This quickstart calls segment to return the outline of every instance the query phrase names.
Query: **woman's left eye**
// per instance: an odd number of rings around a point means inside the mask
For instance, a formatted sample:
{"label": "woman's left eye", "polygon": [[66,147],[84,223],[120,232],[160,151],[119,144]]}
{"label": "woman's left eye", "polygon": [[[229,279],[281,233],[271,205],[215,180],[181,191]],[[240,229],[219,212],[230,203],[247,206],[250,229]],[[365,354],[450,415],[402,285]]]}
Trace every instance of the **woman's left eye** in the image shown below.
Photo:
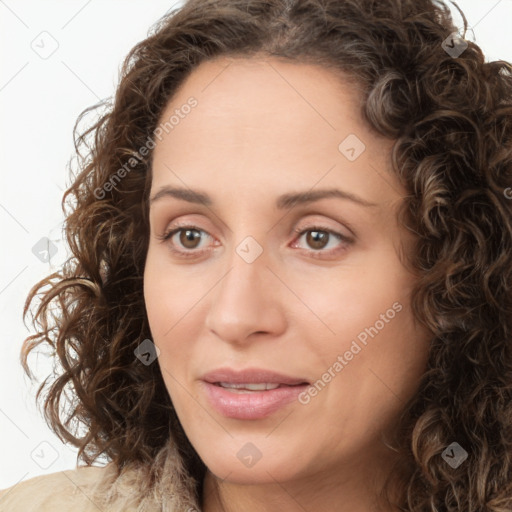
{"label": "woman's left eye", "polygon": [[[305,239],[307,244],[313,249],[304,249],[314,257],[322,257],[326,254],[330,255],[334,255],[346,249],[348,245],[352,244],[354,240],[350,237],[343,235],[328,228],[319,226],[313,226],[306,229],[296,229],[295,232],[298,233],[298,241],[304,235],[309,234]],[[201,242],[201,232],[210,237],[207,232],[193,225],[188,226],[182,226],[169,230],[163,235],[158,237],[162,242],[171,241],[170,247],[173,252],[184,257],[196,257],[211,249],[194,250],[198,248],[198,242]],[[324,250],[334,237],[340,243],[334,249]],[[179,244],[186,250],[181,250],[176,248],[172,240],[176,234],[179,234],[178,238]],[[295,241],[293,247],[297,246]]]}
{"label": "woman's left eye", "polygon": [[[323,257],[324,254],[332,255],[336,255],[340,252],[346,249],[348,245],[352,244],[355,241],[350,237],[343,235],[328,228],[320,226],[314,226],[304,229],[297,229],[296,231],[299,235],[298,239],[300,239],[303,235],[308,234],[305,239],[307,243],[310,247],[314,247],[314,250],[305,249],[314,257]],[[338,245],[334,249],[328,250],[323,250],[333,238],[342,243]]]}

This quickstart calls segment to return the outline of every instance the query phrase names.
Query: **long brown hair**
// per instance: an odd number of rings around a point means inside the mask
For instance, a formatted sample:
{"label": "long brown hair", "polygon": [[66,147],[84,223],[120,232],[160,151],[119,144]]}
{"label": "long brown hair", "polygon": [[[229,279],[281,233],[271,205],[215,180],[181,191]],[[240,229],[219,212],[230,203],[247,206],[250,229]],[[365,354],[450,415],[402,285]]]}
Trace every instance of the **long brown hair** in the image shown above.
{"label": "long brown hair", "polygon": [[[512,511],[512,176],[512,66],[506,61],[486,62],[479,46],[450,36],[457,31],[446,3],[432,0],[191,0],[158,21],[149,37],[135,46],[125,60],[114,100],[98,104],[81,113],[74,128],[78,167],[62,203],[66,213],[65,233],[72,255],[61,269],[35,285],[27,299],[24,314],[33,306],[36,333],[23,342],[22,363],[30,375],[27,356],[39,344],[49,344],[55,351],[55,373],[40,386],[37,397],[43,397],[47,421],[60,438],[80,448],[78,456],[89,465],[102,454],[121,468],[133,462],[150,466],[170,438],[175,439],[187,470],[200,487],[205,468],[185,436],[178,421],[157,364],[142,365],[133,352],[150,334],[142,293],[144,262],[148,245],[148,194],[151,182],[151,149],[143,156],[139,150],[152,144],[162,111],[184,79],[202,62],[220,56],[266,55],[323,66],[344,74],[356,83],[362,99],[361,114],[375,132],[396,141],[392,152],[393,170],[408,192],[399,219],[417,238],[415,253],[408,256],[420,275],[411,299],[414,316],[434,334],[427,368],[416,396],[406,404],[391,447],[397,454],[397,468],[387,483],[399,485],[398,503],[402,511]],[[455,441],[467,454],[467,459],[455,468],[441,455]],[[79,135],[79,126],[88,113],[98,110],[101,117]],[[449,51],[468,45],[458,56]],[[31,305],[36,296],[41,299],[37,307]]]}

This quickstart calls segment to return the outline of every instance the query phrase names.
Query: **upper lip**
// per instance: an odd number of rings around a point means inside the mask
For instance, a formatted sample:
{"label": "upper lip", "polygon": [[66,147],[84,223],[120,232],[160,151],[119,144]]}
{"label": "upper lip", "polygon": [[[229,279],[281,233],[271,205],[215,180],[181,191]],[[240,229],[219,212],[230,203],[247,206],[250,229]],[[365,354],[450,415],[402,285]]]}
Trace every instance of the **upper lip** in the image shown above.
{"label": "upper lip", "polygon": [[261,383],[270,383],[290,385],[305,384],[310,384],[306,379],[299,377],[292,377],[269,370],[257,368],[252,368],[241,370],[236,370],[229,368],[219,368],[203,375],[202,380],[213,384],[221,382],[237,384],[248,383],[252,384]]}

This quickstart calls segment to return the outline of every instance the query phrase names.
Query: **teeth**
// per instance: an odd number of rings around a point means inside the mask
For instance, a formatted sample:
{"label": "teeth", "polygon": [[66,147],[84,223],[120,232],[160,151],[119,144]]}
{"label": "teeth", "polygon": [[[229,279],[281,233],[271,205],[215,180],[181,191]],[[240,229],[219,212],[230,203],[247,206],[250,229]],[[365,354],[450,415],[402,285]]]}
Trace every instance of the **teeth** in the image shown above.
{"label": "teeth", "polygon": [[261,391],[270,390],[278,388],[281,384],[273,383],[236,383],[238,384],[232,383],[220,382],[219,385],[224,388],[231,389],[243,389],[251,391]]}

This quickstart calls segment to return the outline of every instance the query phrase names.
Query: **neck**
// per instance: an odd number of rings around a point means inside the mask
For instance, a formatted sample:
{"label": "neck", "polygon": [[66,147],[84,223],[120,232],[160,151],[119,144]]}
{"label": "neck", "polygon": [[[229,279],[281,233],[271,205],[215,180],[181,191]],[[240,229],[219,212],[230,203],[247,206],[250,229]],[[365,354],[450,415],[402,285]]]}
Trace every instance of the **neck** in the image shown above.
{"label": "neck", "polygon": [[378,495],[391,468],[391,464],[381,465],[377,471],[368,469],[377,467],[376,461],[369,457],[364,470],[362,464],[357,465],[353,464],[344,468],[331,469],[328,473],[317,474],[288,481],[278,481],[272,478],[270,482],[255,484],[239,484],[220,479],[208,470],[203,483],[203,498],[202,511],[207,512],[233,512],[241,510],[245,512],[296,512],[300,510],[321,510],[328,512],[397,512],[398,509],[382,503]]}

